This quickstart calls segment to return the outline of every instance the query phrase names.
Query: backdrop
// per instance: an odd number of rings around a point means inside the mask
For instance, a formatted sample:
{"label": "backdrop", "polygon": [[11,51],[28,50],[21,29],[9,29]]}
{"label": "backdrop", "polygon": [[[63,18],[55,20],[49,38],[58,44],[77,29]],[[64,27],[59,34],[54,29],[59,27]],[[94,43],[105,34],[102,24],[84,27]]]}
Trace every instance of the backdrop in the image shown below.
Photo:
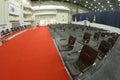
{"label": "backdrop", "polygon": [[79,14],[81,13],[73,15],[73,21],[76,21],[74,20],[78,21],[87,20],[91,22],[93,22],[94,17],[95,18],[95,22],[98,23],[102,24],[109,25],[120,28],[120,12],[116,11],[115,12],[111,11],[107,11],[103,12],[93,12],[85,13]]}

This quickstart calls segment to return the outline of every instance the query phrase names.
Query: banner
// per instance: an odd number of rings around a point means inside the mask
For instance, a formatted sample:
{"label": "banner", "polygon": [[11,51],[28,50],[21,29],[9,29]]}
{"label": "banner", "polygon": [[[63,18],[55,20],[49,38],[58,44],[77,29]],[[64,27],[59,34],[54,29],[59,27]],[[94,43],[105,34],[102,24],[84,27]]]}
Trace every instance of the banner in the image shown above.
{"label": "banner", "polygon": [[15,15],[19,16],[20,14],[20,7],[19,7],[14,4],[10,3],[9,6],[9,14]]}

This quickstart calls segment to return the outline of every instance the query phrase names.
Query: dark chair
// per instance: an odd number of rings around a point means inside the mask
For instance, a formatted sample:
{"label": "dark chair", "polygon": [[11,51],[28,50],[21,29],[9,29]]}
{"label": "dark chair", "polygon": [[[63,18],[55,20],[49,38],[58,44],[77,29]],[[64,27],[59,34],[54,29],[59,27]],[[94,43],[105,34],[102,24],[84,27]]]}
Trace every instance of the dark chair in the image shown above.
{"label": "dark chair", "polygon": [[110,50],[111,46],[111,45],[108,41],[102,40],[99,47],[98,48],[99,52],[100,50],[99,54],[98,59],[102,60],[109,50]]}
{"label": "dark chair", "polygon": [[[26,27],[28,26],[24,25],[25,28],[28,28]],[[37,27],[38,27],[38,26],[37,25]]]}
{"label": "dark chair", "polygon": [[22,26],[19,26],[20,30],[22,30]]}
{"label": "dark chair", "polygon": [[1,36],[5,36],[6,34],[6,33],[3,29],[1,32]]}
{"label": "dark chair", "polygon": [[19,25],[17,28],[18,32],[20,29]]}
{"label": "dark chair", "polygon": [[85,43],[89,43],[91,35],[90,33],[85,32],[82,40],[84,44]]}
{"label": "dark chair", "polygon": [[[68,51],[73,49],[73,46],[76,40],[76,37],[75,37],[71,35],[70,34],[68,41],[69,42],[65,45],[63,45],[59,44],[59,50],[62,51]],[[64,40],[66,39],[62,39],[59,41]]]}
{"label": "dark chair", "polygon": [[14,32],[17,32],[18,30],[15,26],[14,28]]}
{"label": "dark chair", "polygon": [[117,34],[112,35],[112,38],[116,40],[118,39],[119,35],[120,34],[115,33]]}
{"label": "dark chair", "polygon": [[76,31],[76,28],[74,26],[73,31]]}
{"label": "dark chair", "polygon": [[95,32],[93,38],[93,39],[97,41],[98,39],[99,41],[100,33],[101,32]]}
{"label": "dark chair", "polygon": [[116,41],[114,38],[108,38],[108,41],[111,45],[111,49],[113,47]]}
{"label": "dark chair", "polygon": [[82,72],[83,73],[91,67],[92,67],[92,66],[95,61],[97,57],[98,52],[89,46],[88,45],[84,45],[81,51],[78,59],[76,60],[78,61],[72,61],[74,62],[70,61],[66,61],[66,65],[72,76],[75,76]]}
{"label": "dark chair", "polygon": [[15,29],[13,28],[10,29],[12,30],[10,31],[15,32]]}
{"label": "dark chair", "polygon": [[82,51],[80,52],[80,56],[78,60],[76,62],[77,67],[78,66],[80,71],[83,72],[84,72],[85,69],[93,64],[97,56],[97,54],[98,52],[89,46],[88,45],[84,45]]}
{"label": "dark chair", "polygon": [[8,29],[6,29],[6,34],[9,34],[10,32],[10,30]]}
{"label": "dark chair", "polygon": [[110,33],[108,32],[102,32],[101,35],[102,39],[103,38],[110,36]]}

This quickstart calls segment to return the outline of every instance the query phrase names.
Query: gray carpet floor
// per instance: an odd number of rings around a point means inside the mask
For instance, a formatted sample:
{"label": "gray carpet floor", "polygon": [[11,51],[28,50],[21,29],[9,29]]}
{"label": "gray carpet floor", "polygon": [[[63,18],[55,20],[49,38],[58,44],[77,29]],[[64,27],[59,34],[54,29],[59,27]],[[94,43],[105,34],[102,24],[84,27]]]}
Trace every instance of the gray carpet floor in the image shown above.
{"label": "gray carpet floor", "polygon": [[[110,49],[106,56],[103,60],[98,60],[97,58],[96,63],[96,65],[90,69],[85,72],[85,73],[81,75],[82,74],[77,75],[77,76],[76,80],[120,80],[120,60],[119,62],[120,58],[120,37],[119,37],[116,42],[114,46],[113,46],[111,50]],[[107,37],[103,38],[99,37],[101,38],[97,41],[93,40],[93,36],[96,31],[92,30],[87,30],[86,28],[83,30],[80,28],[74,30],[73,27],[77,25],[72,25],[74,26],[70,29],[69,30],[69,25],[50,25],[50,29],[49,27],[52,36],[57,46],[59,47],[59,45],[64,45],[68,43],[68,41],[67,41],[70,35],[75,36],[77,39],[72,50],[68,51],[60,51],[60,53],[64,61],[64,62],[75,59],[78,59],[79,54],[73,54],[70,60],[67,56],[68,54],[76,51],[80,51],[82,49],[83,45],[78,42],[82,41],[83,36],[85,32],[91,33],[92,35],[90,39],[90,43],[89,41],[88,46],[89,44],[92,48],[97,49],[98,49],[99,45],[102,40],[106,40],[109,38]],[[64,39],[61,41],[59,40]],[[61,26],[62,28],[62,29],[60,28]],[[73,79],[75,79],[74,77]]]}

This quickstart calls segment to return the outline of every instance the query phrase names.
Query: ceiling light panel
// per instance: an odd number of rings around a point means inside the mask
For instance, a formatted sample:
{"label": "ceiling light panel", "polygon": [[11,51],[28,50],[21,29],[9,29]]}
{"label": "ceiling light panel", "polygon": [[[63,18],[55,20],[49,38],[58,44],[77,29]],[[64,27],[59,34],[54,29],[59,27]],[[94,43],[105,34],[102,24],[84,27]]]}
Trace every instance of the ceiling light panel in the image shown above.
{"label": "ceiling light panel", "polygon": [[107,1],[108,5],[110,2],[111,1]]}
{"label": "ceiling light panel", "polygon": [[88,1],[85,2],[88,3]]}

